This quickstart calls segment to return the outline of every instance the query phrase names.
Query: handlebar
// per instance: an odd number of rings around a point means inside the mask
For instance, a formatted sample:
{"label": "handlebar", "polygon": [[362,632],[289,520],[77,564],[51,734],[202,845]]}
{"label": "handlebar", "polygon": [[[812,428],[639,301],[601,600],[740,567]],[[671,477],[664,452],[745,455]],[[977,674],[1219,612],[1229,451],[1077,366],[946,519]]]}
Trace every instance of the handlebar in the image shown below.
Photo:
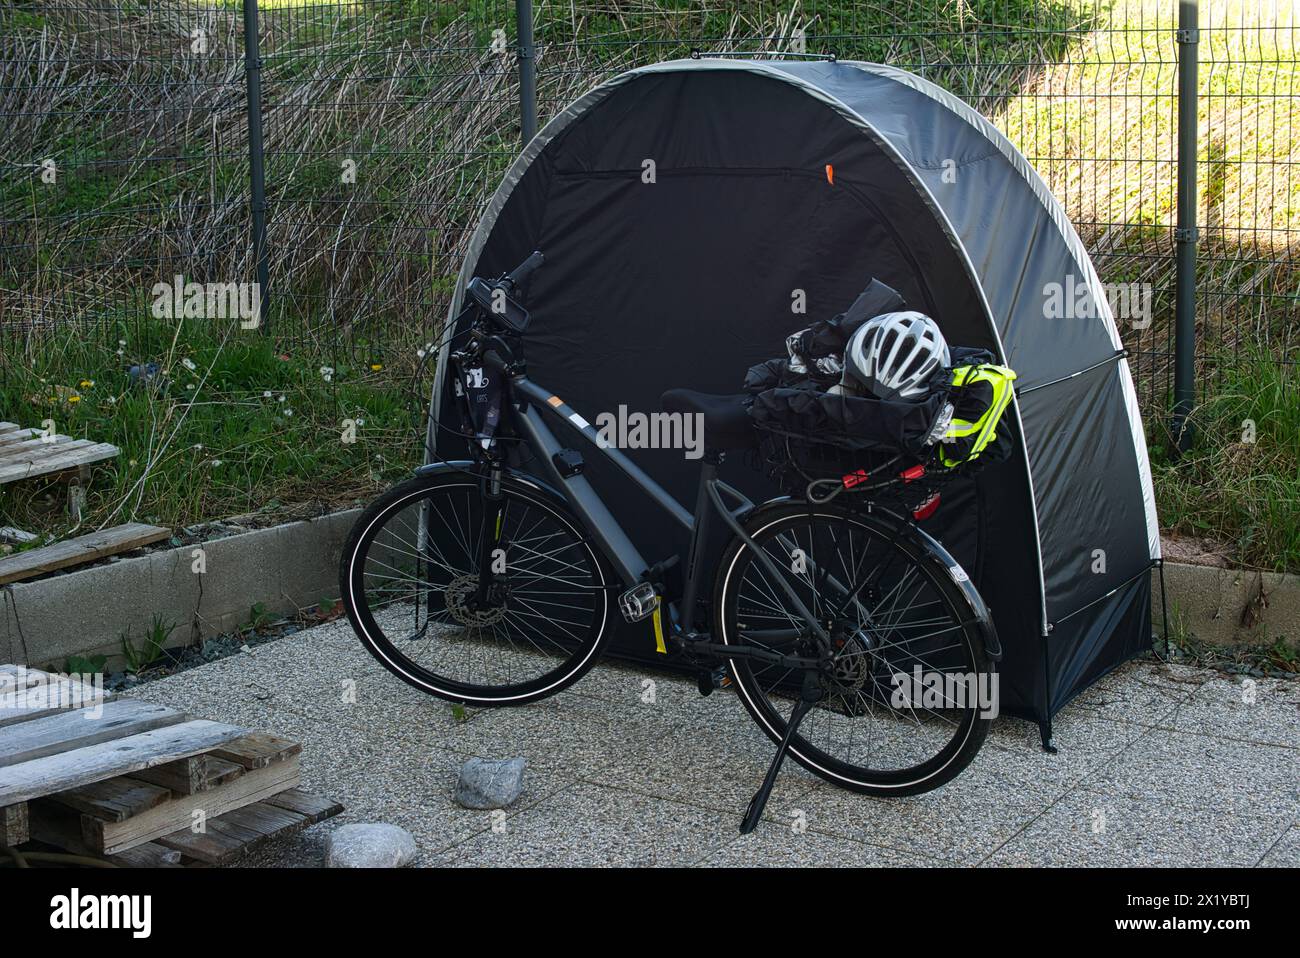
{"label": "handlebar", "polygon": [[527,279],[529,275],[544,263],[544,256],[540,250],[535,250],[526,260],[509,273],[502,277],[501,282],[511,293]]}

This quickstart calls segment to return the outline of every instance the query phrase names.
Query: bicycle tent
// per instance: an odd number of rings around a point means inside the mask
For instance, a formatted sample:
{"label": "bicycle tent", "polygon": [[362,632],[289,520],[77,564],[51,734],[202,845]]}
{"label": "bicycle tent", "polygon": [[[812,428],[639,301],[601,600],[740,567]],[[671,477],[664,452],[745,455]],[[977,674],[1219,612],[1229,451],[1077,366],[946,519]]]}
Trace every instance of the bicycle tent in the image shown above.
{"label": "bicycle tent", "polygon": [[[783,353],[786,334],[844,310],[873,276],[902,292],[909,306],[933,315],[951,343],[989,348],[1020,375],[1014,409],[1006,417],[1018,438],[1016,456],[981,473],[927,525],[970,572],[993,612],[1003,647],[1002,711],[1038,720],[1047,736],[1052,715],[1083,688],[1151,645],[1150,572],[1161,550],[1148,459],[1133,383],[1103,286],[1076,232],[1040,177],[1006,138],[972,108],[928,81],[889,66],[855,62],[756,61],[704,58],[661,63],[616,76],[562,110],[529,143],[489,202],[468,249],[450,315],[459,313],[464,285],[473,275],[498,275],[540,248],[547,262],[530,280],[529,374],[593,422],[601,412],[657,411],[660,392],[672,386],[736,393],[749,365]],[[588,473],[651,563],[685,547],[685,542],[620,475],[589,461]],[[691,508],[697,466],[678,450],[627,449],[634,460]],[[430,459],[464,456],[463,440],[436,425],[455,416],[447,382],[438,379],[427,444]],[[611,651],[649,659],[653,644],[640,624],[617,635]],[[760,474],[732,460],[726,479],[763,495]]]}

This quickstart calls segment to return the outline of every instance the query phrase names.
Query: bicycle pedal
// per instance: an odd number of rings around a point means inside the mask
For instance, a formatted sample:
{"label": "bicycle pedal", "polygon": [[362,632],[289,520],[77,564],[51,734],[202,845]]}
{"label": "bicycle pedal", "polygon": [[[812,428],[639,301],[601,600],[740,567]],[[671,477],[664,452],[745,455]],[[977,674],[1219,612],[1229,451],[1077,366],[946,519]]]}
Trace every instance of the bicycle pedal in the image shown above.
{"label": "bicycle pedal", "polygon": [[697,684],[701,696],[709,696],[715,689],[726,688],[731,685],[731,678],[727,673],[725,667],[720,666],[712,670],[700,672],[697,677]]}
{"label": "bicycle pedal", "polygon": [[620,596],[618,602],[620,611],[627,623],[634,623],[642,621],[650,617],[659,606],[659,597],[653,584],[648,582],[643,582],[637,584]]}

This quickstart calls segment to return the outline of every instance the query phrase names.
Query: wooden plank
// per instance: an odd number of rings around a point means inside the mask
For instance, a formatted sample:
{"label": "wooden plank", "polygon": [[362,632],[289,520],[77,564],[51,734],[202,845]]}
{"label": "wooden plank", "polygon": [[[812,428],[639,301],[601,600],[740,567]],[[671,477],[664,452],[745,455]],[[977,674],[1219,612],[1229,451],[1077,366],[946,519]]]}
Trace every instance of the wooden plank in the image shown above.
{"label": "wooden plank", "polygon": [[[38,451],[55,451],[64,452],[68,449],[57,449],[61,446],[65,447],[74,442],[70,437],[57,435],[48,439],[42,436],[23,438],[14,438],[0,437],[0,464],[6,464],[12,461],[27,461],[26,453]],[[80,440],[81,443],[88,443],[88,440]],[[16,437],[22,434],[11,434]]]}
{"label": "wooden plank", "polygon": [[36,425],[29,429],[10,429],[9,432],[0,432],[0,446],[8,446],[12,443],[17,442],[25,442],[29,439],[35,439],[45,434],[45,430],[36,428]]}
{"label": "wooden plank", "polygon": [[0,421],[0,435],[5,433],[21,428],[15,423],[4,421]]}
{"label": "wooden plank", "polygon": [[172,792],[168,789],[127,776],[121,776],[58,793],[35,801],[39,803],[53,802],[106,821],[120,822],[166,803],[172,800]]}
{"label": "wooden plank", "polygon": [[134,699],[122,699],[106,703],[102,707],[68,711],[0,728],[0,768],[85,746],[120,738],[184,721],[185,714],[165,706]]}
{"label": "wooden plank", "polygon": [[37,477],[113,458],[119,454],[118,448],[108,443],[94,443],[87,440],[75,440],[71,443],[52,446],[57,455],[47,456],[39,452],[31,454],[22,462],[7,463],[0,466],[0,483],[4,483]]}
{"label": "wooden plank", "polygon": [[62,442],[36,442],[20,450],[0,449],[0,477],[12,469],[18,469],[20,479],[23,472],[29,472],[48,461],[73,456],[97,445],[91,440],[62,437]]}
{"label": "wooden plank", "polygon": [[248,805],[209,821],[206,834],[195,835],[188,831],[181,831],[158,840],[158,844],[180,851],[186,859],[209,865],[227,864],[270,840],[287,836],[343,811],[342,805],[296,788],[287,790],[262,802]]}
{"label": "wooden plank", "polygon": [[266,800],[265,802],[312,819],[314,823],[334,816],[344,811],[344,806],[327,798],[299,789],[290,789]]}
{"label": "wooden plank", "polygon": [[209,763],[214,759],[208,754],[202,754],[133,773],[134,778],[157,785],[180,795],[188,795],[205,790],[209,787]]}
{"label": "wooden plank", "polygon": [[107,556],[131,550],[170,537],[170,529],[139,523],[129,523],[63,541],[41,548],[24,551],[0,560],[0,584],[17,581],[63,568],[88,563]]}
{"label": "wooden plank", "polygon": [[243,729],[217,722],[194,720],[30,761],[0,769],[0,804],[9,804],[78,787],[208,751],[247,732]]}
{"label": "wooden plank", "polygon": [[301,745],[290,740],[264,732],[253,732],[213,750],[213,754],[220,758],[240,765],[249,770],[263,768],[275,762],[282,761],[291,756],[300,754],[302,749]]}
{"label": "wooden plank", "polygon": [[68,676],[50,674],[21,666],[0,666],[0,728],[16,723],[29,721],[88,705],[98,705],[115,699],[115,694]]}
{"label": "wooden plank", "polygon": [[209,754],[207,758],[207,778],[205,784],[205,790],[217,788],[244,775],[246,770],[242,765]]}
{"label": "wooden plank", "polygon": [[107,821],[95,816],[82,815],[82,839],[93,849],[104,854],[114,854],[144,842],[162,838],[192,825],[195,811],[203,811],[205,828],[208,821],[240,807],[260,801],[299,784],[300,773],[298,756],[294,756],[263,768],[250,771],[222,788],[195,795],[177,797],[119,822]]}
{"label": "wooden plank", "polygon": [[39,800],[31,805],[31,837],[37,841],[63,849],[73,854],[100,858],[123,867],[179,867],[182,855],[179,851],[154,843],[143,843],[119,854],[106,856],[95,853],[81,838],[81,814],[46,800]]}
{"label": "wooden plank", "polygon": [[179,852],[185,862],[196,862],[207,865],[219,865],[226,864],[242,856],[266,839],[263,835],[242,825],[226,822],[223,816],[208,821],[206,829],[203,833],[197,834],[187,831],[179,831],[159,839],[155,843]]}
{"label": "wooden plank", "polygon": [[[180,795],[190,795],[212,790],[244,775],[247,770],[262,768],[301,752],[301,745],[264,733],[255,732],[232,741],[212,752],[134,773],[132,777],[163,786]],[[222,755],[236,757],[239,761],[232,761]]]}
{"label": "wooden plank", "polygon": [[26,802],[0,807],[0,847],[14,847],[22,844],[29,840],[30,836],[29,827],[29,810]]}

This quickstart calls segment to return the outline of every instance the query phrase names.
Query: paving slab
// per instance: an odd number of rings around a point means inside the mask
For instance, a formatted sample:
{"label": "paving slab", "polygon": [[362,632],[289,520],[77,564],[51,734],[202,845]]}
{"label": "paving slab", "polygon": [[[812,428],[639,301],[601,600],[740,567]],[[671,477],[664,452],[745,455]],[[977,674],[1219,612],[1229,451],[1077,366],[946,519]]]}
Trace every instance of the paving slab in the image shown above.
{"label": "paving slab", "polygon": [[[1120,668],[1061,712],[1054,721],[1058,755],[1041,750],[1035,723],[999,718],[973,765],[945,787],[920,796],[886,799],[845,792],[788,763],[759,830],[743,839],[735,830],[774,748],[728,690],[700,698],[693,679],[626,663],[602,663],[571,690],[533,705],[506,709],[467,709],[462,723],[449,705],[404,684],[367,655],[346,622],[331,622],[135,689],[129,694],[186,709],[196,716],[257,727],[303,741],[306,785],[346,804],[344,815],[261,850],[243,864],[286,866],[319,864],[328,830],[344,822],[387,821],[411,830],[421,850],[416,865],[775,865],[1233,865],[1294,866],[1300,856],[1300,682],[1261,680],[1247,703],[1239,680],[1218,673],[1145,661]],[[525,795],[501,815],[458,808],[449,799],[460,764],[469,756],[529,759]]]}
{"label": "paving slab", "polygon": [[1294,748],[1300,745],[1297,722],[1300,717],[1300,682],[1289,680],[1215,675],[1199,686],[1193,694],[1160,720],[1160,726],[1181,731]]}
{"label": "paving slab", "polygon": [[507,821],[501,831],[487,831],[444,852],[446,864],[465,866],[677,866],[697,863],[717,847],[720,836],[735,828],[734,819],[694,807],[588,783],[579,783]]}
{"label": "paving slab", "polygon": [[904,853],[894,849],[826,835],[811,831],[796,831],[792,823],[778,824],[762,823],[753,833],[738,837],[698,863],[695,867],[813,867],[824,868],[847,867],[933,867],[943,864],[936,860]]}
{"label": "paving slab", "polygon": [[1063,797],[981,863],[987,866],[1086,867],[1246,867],[1255,865],[1276,842],[1279,833],[1274,823],[1265,819],[1233,816],[1211,808],[1170,807],[1157,802],[1080,791]]}
{"label": "paving slab", "polygon": [[1300,827],[1293,827],[1281,836],[1278,840],[1264,855],[1258,863],[1258,867],[1300,868]]}
{"label": "paving slab", "polygon": [[[1216,673],[1184,666],[1146,661],[1130,662],[1115,670],[1081,693],[1058,715],[1058,719],[1081,713],[1137,725],[1153,726],[1166,719]],[[1054,734],[1060,721],[1054,719]]]}
{"label": "paving slab", "polygon": [[1276,822],[1277,830],[1300,819],[1300,749],[1157,729],[1080,783],[1083,790],[1100,795],[1121,797],[1156,807],[1189,811],[1210,810],[1222,816],[1254,817]]}

